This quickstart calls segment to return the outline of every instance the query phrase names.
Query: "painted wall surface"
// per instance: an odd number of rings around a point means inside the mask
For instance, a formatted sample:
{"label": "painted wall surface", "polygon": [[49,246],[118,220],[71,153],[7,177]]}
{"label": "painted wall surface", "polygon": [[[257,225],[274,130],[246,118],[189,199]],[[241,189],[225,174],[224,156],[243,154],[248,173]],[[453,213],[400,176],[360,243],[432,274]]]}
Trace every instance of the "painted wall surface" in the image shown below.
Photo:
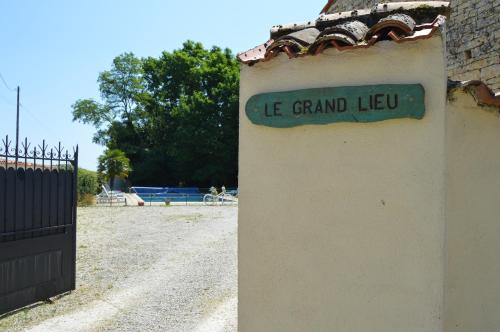
{"label": "painted wall surface", "polygon": [[458,91],[452,94],[454,100],[449,103],[447,114],[447,147],[448,153],[447,172],[447,256],[445,310],[445,332],[466,332],[470,331],[493,332],[500,331],[500,164],[500,150],[498,146],[500,139],[500,117],[497,109],[480,108],[469,94]]}
{"label": "painted wall surface", "polygon": [[[284,55],[265,63],[241,67],[240,123],[239,278],[239,331],[384,331],[442,331],[445,218],[445,127],[446,79],[443,41],[441,35],[428,40],[406,43],[381,42],[368,49],[339,52],[332,49],[320,55],[290,60]],[[372,123],[340,123],[325,125],[312,125],[283,129],[270,128],[251,124],[244,112],[246,101],[255,94],[278,91],[350,85],[378,84],[392,84],[420,83],[425,87],[427,112],[423,120],[401,119]]]}

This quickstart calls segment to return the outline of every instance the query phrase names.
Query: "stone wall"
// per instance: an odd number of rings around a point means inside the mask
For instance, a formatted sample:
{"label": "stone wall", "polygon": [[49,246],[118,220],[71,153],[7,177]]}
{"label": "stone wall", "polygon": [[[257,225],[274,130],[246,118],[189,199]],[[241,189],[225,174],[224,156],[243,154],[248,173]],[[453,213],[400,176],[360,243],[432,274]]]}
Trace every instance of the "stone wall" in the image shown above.
{"label": "stone wall", "polygon": [[[500,0],[451,0],[451,16],[447,27],[448,69],[450,78],[456,80],[481,80],[495,91],[500,91]],[[397,1],[357,0],[338,0],[332,9],[336,12],[369,7],[381,2],[395,2]]]}

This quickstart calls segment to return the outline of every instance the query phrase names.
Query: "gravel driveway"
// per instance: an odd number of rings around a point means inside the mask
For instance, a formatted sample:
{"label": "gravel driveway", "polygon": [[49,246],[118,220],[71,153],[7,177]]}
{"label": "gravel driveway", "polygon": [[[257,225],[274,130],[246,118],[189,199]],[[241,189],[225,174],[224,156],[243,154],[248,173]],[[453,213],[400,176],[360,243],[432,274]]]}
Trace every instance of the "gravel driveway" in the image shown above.
{"label": "gravel driveway", "polygon": [[159,207],[119,207],[79,208],[78,215],[77,290],[50,303],[23,310],[0,320],[0,329],[11,331],[230,331],[237,330],[237,207],[222,207],[189,206]]}

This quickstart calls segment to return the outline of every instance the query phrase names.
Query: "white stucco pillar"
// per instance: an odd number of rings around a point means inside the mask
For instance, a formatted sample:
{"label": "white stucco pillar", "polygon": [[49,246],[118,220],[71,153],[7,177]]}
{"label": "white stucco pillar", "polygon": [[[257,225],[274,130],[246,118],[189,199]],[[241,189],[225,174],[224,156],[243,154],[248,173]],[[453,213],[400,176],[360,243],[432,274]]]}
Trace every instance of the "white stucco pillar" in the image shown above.
{"label": "white stucco pillar", "polygon": [[[443,321],[445,247],[446,81],[443,39],[439,33],[430,39],[399,44],[387,41],[380,42],[369,48],[340,52],[330,49],[319,55],[289,60],[283,53],[271,61],[241,67],[240,143],[239,274],[239,331],[379,331],[383,332],[442,331]],[[314,88],[377,84],[422,84],[425,90],[426,114],[422,120],[400,119],[369,123],[339,123],[324,125],[310,125],[284,129],[253,125],[245,115],[245,105],[250,97],[260,93]]]}

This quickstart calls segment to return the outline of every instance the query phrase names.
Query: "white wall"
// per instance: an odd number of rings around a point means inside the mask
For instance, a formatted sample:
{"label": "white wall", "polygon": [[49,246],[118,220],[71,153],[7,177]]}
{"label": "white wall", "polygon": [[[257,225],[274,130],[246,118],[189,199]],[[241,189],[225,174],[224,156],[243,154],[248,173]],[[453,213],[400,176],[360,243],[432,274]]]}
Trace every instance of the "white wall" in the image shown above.
{"label": "white wall", "polygon": [[447,169],[447,248],[445,332],[467,332],[471,331],[492,332],[500,331],[500,145],[500,117],[497,109],[482,107],[478,107],[472,96],[463,92],[457,91],[451,95],[452,99],[447,109],[447,150],[448,154]]}
{"label": "white wall", "polygon": [[[428,40],[406,43],[381,42],[370,48],[339,53],[331,49],[320,55],[290,60],[283,55],[269,62],[241,67],[240,144],[239,273],[239,331],[382,331],[442,331],[445,218],[445,110],[446,82],[443,43],[440,35]],[[373,84],[421,83],[426,91],[426,114],[423,120],[401,119],[367,124],[347,123],[279,129],[256,126],[250,123],[244,112],[247,99],[258,93],[320,87]]]}

